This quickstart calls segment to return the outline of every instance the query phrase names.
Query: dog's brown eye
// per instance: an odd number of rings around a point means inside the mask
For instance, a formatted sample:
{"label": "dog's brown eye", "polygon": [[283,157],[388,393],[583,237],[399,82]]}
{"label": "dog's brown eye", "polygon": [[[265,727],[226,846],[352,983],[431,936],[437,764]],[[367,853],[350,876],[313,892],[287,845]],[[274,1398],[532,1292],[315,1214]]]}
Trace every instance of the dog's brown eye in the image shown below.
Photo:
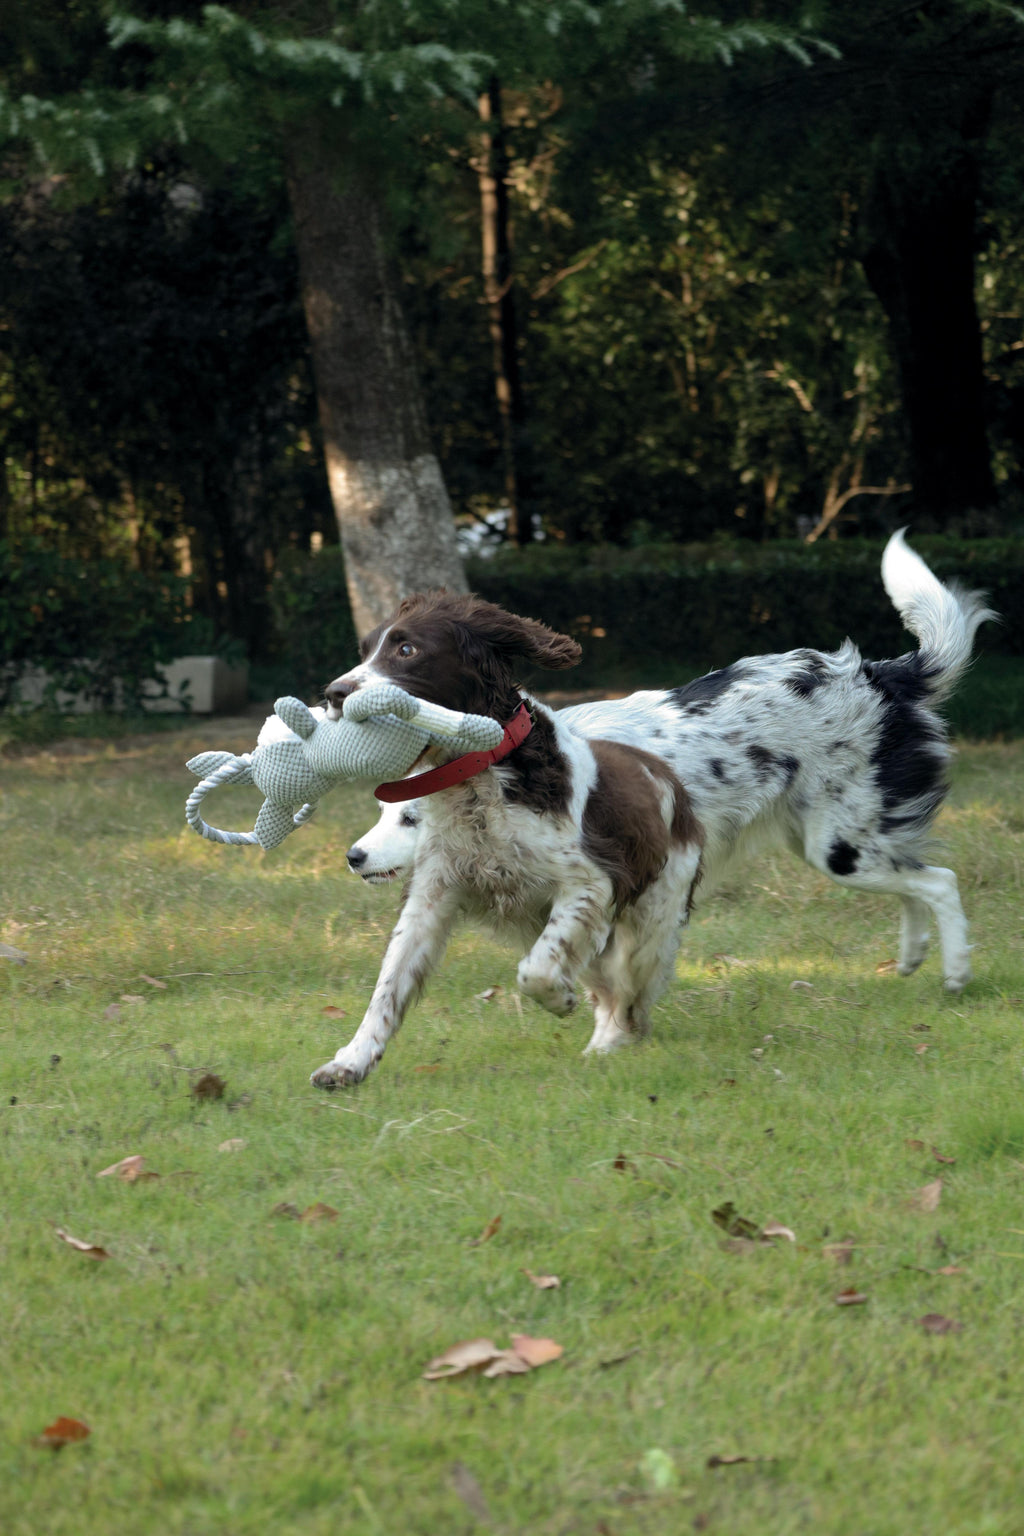
{"label": "dog's brown eye", "polygon": [[416,647],[408,642],[403,642],[398,649],[398,654],[403,657],[410,657],[416,654]]}

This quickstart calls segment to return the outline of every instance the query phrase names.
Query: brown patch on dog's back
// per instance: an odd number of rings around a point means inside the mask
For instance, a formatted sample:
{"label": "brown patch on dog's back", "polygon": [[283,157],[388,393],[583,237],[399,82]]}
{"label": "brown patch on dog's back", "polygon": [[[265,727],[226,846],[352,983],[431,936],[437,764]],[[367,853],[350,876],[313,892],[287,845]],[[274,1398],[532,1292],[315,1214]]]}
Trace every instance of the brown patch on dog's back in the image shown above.
{"label": "brown patch on dog's back", "polygon": [[[683,784],[664,761],[642,750],[603,740],[590,741],[597,764],[597,776],[582,817],[582,848],[611,878],[617,912],[636,901],[662,872],[671,846],[701,844],[704,837]],[[673,796],[672,816],[667,826],[662,807],[662,790],[668,786]]]}

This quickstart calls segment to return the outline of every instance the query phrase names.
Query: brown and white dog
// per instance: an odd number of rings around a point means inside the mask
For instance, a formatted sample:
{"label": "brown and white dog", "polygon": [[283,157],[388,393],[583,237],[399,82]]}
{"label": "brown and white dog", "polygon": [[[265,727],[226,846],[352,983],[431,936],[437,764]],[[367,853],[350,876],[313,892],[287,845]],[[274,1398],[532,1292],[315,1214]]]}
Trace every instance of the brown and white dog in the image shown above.
{"label": "brown and white dog", "polygon": [[[587,1052],[607,1052],[648,1029],[650,1010],[667,983],[700,870],[702,839],[684,787],[667,762],[634,746],[583,738],[532,698],[530,733],[497,763],[418,800],[419,825],[415,866],[369,1007],[353,1039],[311,1077],[315,1085],[329,1088],[356,1083],[376,1064],[441,954],[459,917],[474,918],[529,947],[518,968],[518,988],[558,1017],[574,1009],[579,986],[587,988],[596,1016]],[[410,597],[361,644],[362,662],[327,688],[328,714],[339,717],[346,697],[371,680],[392,679],[412,695],[452,708],[513,722],[525,702],[515,680],[521,666],[564,669],[580,659],[577,642],[477,598],[440,592]],[[444,748],[432,746],[418,766],[427,770],[446,763]]]}
{"label": "brown and white dog", "polygon": [[[533,704],[538,727],[505,767],[474,781],[477,799],[412,799],[349,850],[350,865],[365,878],[383,880],[414,869],[412,890],[421,897],[420,862],[428,850],[433,879],[454,889],[480,857],[501,871],[495,887],[474,886],[472,900],[452,895],[453,907],[513,913],[537,866],[597,848],[592,829],[606,823],[614,846],[601,867],[611,871],[613,858],[638,859],[636,839],[646,837],[630,786],[659,783],[685,788],[700,828],[679,821],[690,858],[671,856],[660,871],[660,844],[637,881],[644,893],[624,903],[613,883],[614,942],[598,959],[607,980],[627,931],[639,966],[651,963],[641,926],[648,922],[661,959],[640,1001],[631,1009],[591,982],[598,1022],[588,1050],[606,1050],[639,1032],[674,952],[676,935],[665,902],[674,888],[684,921],[694,890],[694,853],[702,841],[701,895],[758,846],[782,844],[843,887],[898,896],[902,910],[898,971],[910,975],[925,959],[930,921],[938,928],[945,987],[957,992],[971,979],[970,946],[955,873],[927,862],[932,824],[945,795],[950,754],[938,707],[968,667],[976,629],[992,615],[978,595],[942,584],[897,533],[882,555],[882,583],[920,648],[894,660],[866,661],[850,641],[834,654],[805,649],[743,660],[688,684],[550,713]],[[519,659],[566,667],[577,657],[574,642],[471,599],[413,599],[365,643],[363,663],[328,689],[329,704],[337,714],[348,690],[384,676],[437,702],[509,719],[519,701],[508,666]],[[559,1000],[538,983],[543,934],[521,967],[521,985],[547,1005]],[[476,633],[476,623],[495,623],[495,635],[523,633],[501,662],[501,684],[491,691],[501,645]],[[348,1081],[349,1052],[368,1038],[366,1021],[351,1045],[313,1081]],[[558,781],[572,790],[546,798],[529,787]],[[528,805],[533,821],[512,821],[512,807]],[[632,752],[616,759],[612,742]],[[496,901],[496,885],[511,894]]]}

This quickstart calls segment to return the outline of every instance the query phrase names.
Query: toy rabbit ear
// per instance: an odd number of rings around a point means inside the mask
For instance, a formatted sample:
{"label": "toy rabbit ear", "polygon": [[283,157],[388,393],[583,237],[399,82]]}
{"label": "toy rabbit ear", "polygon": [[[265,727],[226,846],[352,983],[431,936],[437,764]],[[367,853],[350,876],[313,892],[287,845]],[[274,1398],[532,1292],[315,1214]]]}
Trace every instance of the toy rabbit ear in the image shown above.
{"label": "toy rabbit ear", "polygon": [[300,700],[290,695],[277,699],[274,707],[275,713],[295,734],[305,740],[313,734],[316,726],[316,719],[306,705]]}

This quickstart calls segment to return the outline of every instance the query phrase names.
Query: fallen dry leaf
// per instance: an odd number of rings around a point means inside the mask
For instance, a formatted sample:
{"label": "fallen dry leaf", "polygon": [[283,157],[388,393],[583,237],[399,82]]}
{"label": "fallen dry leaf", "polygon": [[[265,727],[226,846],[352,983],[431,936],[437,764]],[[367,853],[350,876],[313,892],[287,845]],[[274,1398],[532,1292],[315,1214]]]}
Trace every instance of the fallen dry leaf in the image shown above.
{"label": "fallen dry leaf", "polygon": [[88,1257],[98,1260],[106,1260],[112,1257],[105,1249],[98,1245],[76,1239],[63,1229],[59,1227],[55,1229],[55,1234],[58,1239],[77,1251]]}
{"label": "fallen dry leaf", "polygon": [[763,1227],[761,1237],[768,1239],[779,1237],[795,1243],[796,1239],[794,1231],[788,1227],[778,1223],[770,1222]]}
{"label": "fallen dry leaf", "polygon": [[936,1274],[944,1276],[960,1275],[967,1272],[965,1267],[951,1264],[942,1267],[935,1271]]}
{"label": "fallen dry leaf", "polygon": [[37,1437],[35,1443],[40,1446],[59,1450],[66,1445],[84,1440],[90,1436],[92,1430],[82,1421],[61,1415]]}
{"label": "fallen dry leaf", "polygon": [[521,1334],[513,1334],[511,1337],[512,1347],[516,1354],[531,1367],[535,1368],[559,1358],[564,1352],[564,1347],[549,1338],[536,1338]]}
{"label": "fallen dry leaf", "polygon": [[507,1375],[526,1374],[532,1366],[513,1349],[499,1351],[483,1371],[484,1378],[495,1379]]}
{"label": "fallen dry leaf", "polygon": [[131,1155],[97,1173],[96,1177],[114,1176],[123,1181],[129,1183],[159,1179],[159,1173],[144,1169],[144,1158],[140,1155]]}
{"label": "fallen dry leaf", "polygon": [[926,1143],[922,1140],[915,1138],[908,1138],[905,1142],[906,1149],[915,1152],[924,1152],[926,1149]]}
{"label": "fallen dry leaf", "polygon": [[347,1017],[347,1011],[336,1005],[327,1005],[322,1009],[322,1013],[328,1017]]}
{"label": "fallen dry leaf", "polygon": [[750,1456],[739,1454],[732,1455],[713,1455],[709,1457],[706,1464],[709,1469],[725,1466],[744,1464],[773,1463],[778,1459],[773,1456]]}
{"label": "fallen dry leaf", "polygon": [[190,1085],[190,1095],[199,1101],[210,1100],[218,1100],[223,1098],[227,1082],[214,1073],[205,1072]]}
{"label": "fallen dry leaf", "polygon": [[434,1074],[441,1070],[441,1063],[426,1064],[420,1065],[413,1068],[414,1074]]}
{"label": "fallen dry leaf", "polygon": [[276,1217],[283,1218],[300,1219],[300,1212],[298,1206],[292,1202],[279,1202],[271,1211],[271,1215]]}
{"label": "fallen dry leaf", "polygon": [[4,943],[0,943],[0,958],[6,959],[20,965],[25,965],[29,957],[27,953],[13,946]]}
{"label": "fallen dry leaf", "polygon": [[474,1515],[478,1521],[486,1525],[491,1523],[491,1514],[479,1482],[469,1469],[460,1462],[454,1462],[451,1468],[450,1476],[454,1490]]}
{"label": "fallen dry leaf", "polygon": [[469,1246],[473,1247],[481,1245],[491,1239],[497,1232],[500,1228],[502,1223],[502,1216],[499,1214],[490,1220],[485,1227],[480,1235],[469,1242]]}
{"label": "fallen dry leaf", "polygon": [[323,1221],[333,1221],[339,1217],[340,1212],[328,1204],[319,1201],[305,1208],[299,1217],[300,1221],[306,1223],[315,1223]]}
{"label": "fallen dry leaf", "polygon": [[898,963],[896,959],[887,959],[876,964],[875,969],[876,974],[886,974],[895,972],[898,968]]}
{"label": "fallen dry leaf", "polygon": [[153,987],[162,990],[168,990],[168,984],[160,979],[151,976],[145,973],[140,973],[139,979]]}
{"label": "fallen dry leaf", "polygon": [[491,986],[480,993],[475,995],[475,999],[484,1002],[492,1001],[501,990],[500,986]]}
{"label": "fallen dry leaf", "polygon": [[923,1056],[928,1051],[929,1047],[927,1043],[919,1043],[914,1045],[914,1051],[916,1055]]}
{"label": "fallen dry leaf", "polygon": [[144,995],[134,994],[122,994],[120,998],[120,1002],[130,1005],[144,1004],[147,1000]]}
{"label": "fallen dry leaf", "polygon": [[737,1214],[733,1201],[728,1201],[711,1211],[712,1220],[732,1237],[738,1237],[756,1240],[760,1234],[760,1230],[755,1223]]}
{"label": "fallen dry leaf", "polygon": [[457,1343],[429,1362],[422,1379],[437,1380],[483,1369],[501,1353],[490,1339],[477,1338]]}
{"label": "fallen dry leaf", "polygon": [[908,1203],[911,1208],[926,1213],[934,1212],[939,1206],[943,1185],[942,1178],[937,1178],[919,1189],[910,1199]]}
{"label": "fallen dry leaf", "polygon": [[629,1171],[636,1172],[636,1165],[620,1153],[614,1159],[612,1165],[614,1170],[619,1171]]}
{"label": "fallen dry leaf", "polygon": [[918,1319],[918,1324],[928,1333],[939,1335],[963,1331],[964,1325],[960,1322],[937,1313],[929,1313]]}
{"label": "fallen dry leaf", "polygon": [[856,1246],[848,1241],[824,1246],[822,1251],[824,1256],[831,1258],[836,1264],[845,1265],[850,1264]]}
{"label": "fallen dry leaf", "polygon": [[230,1138],[219,1144],[217,1150],[221,1153],[234,1153],[244,1149],[247,1144],[245,1139],[236,1137]]}
{"label": "fallen dry leaf", "polygon": [[863,1304],[867,1302],[868,1298],[867,1294],[860,1292],[853,1286],[840,1292],[835,1299],[836,1305],[843,1306],[850,1306]]}
{"label": "fallen dry leaf", "polygon": [[560,1288],[561,1281],[557,1275],[535,1274],[528,1268],[522,1271],[533,1284],[540,1290]]}
{"label": "fallen dry leaf", "polygon": [[944,1155],[934,1146],[931,1147],[932,1156],[938,1163],[951,1166],[955,1164],[957,1158]]}
{"label": "fallen dry leaf", "polygon": [[102,1017],[108,1021],[115,1021],[121,1017],[121,1007],[117,1004],[112,1002],[104,1011]]}

